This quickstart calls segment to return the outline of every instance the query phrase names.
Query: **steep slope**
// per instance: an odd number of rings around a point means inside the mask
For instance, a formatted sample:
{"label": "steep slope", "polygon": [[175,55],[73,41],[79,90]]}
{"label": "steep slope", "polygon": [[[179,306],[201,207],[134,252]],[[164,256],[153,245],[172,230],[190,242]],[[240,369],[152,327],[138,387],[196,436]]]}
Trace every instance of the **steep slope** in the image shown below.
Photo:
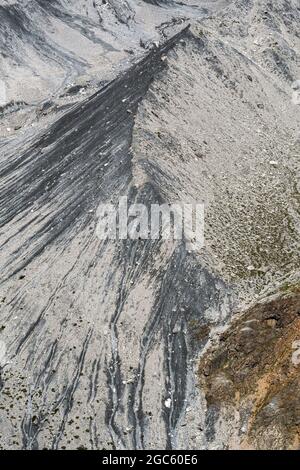
{"label": "steep slope", "polygon": [[[193,8],[198,18],[208,12],[203,6],[211,2],[200,2],[199,6],[189,7],[188,3],[180,5],[175,2],[166,2],[166,9],[161,1],[162,7],[153,6],[153,3],[121,0],[71,0],[6,0],[0,4],[0,61],[1,79],[7,83],[7,100],[31,104],[60,95],[64,89],[69,89],[74,81],[82,86],[97,85],[104,80],[111,79],[120,68],[124,70],[132,61],[133,53],[140,53],[153,42],[168,36],[168,25],[172,34],[172,26],[187,20],[186,12],[193,15]],[[225,2],[213,2],[212,9]]]}
{"label": "steep slope", "polygon": [[[294,369],[289,369],[286,380],[282,379],[290,352],[290,341],[298,339],[297,296],[255,306],[255,301],[293,281],[299,270],[299,107],[292,101],[292,83],[296,80],[299,65],[298,6],[296,2],[279,0],[274,7],[265,1],[201,2],[200,12],[191,2],[107,2],[105,9],[96,1],[91,14],[89,2],[34,2],[48,14],[43,18],[56,18],[85,36],[95,24],[98,10],[106,44],[133,39],[144,55],[132,57],[118,77],[110,81],[99,64],[100,80],[108,81],[94,94],[91,86],[85,96],[75,87],[70,98],[53,96],[57,109],[48,103],[30,123],[1,139],[1,232],[0,339],[2,343],[0,413],[1,418],[0,441],[1,448],[111,449],[267,447],[269,441],[265,434],[277,435],[276,447],[296,447],[298,402],[293,400],[291,414],[279,406],[278,422],[271,425],[260,407],[246,414],[251,426],[239,437],[243,424],[232,422],[232,411],[243,414],[250,398],[254,404],[261,396],[259,386],[266,378],[270,355],[275,352],[276,384],[269,375],[267,389],[281,403],[285,385],[290,390],[298,386]],[[205,248],[191,251],[187,238],[177,242],[160,240],[98,240],[97,231],[99,204],[110,202],[116,206],[121,196],[127,196],[129,203],[165,203],[198,201],[205,203]],[[247,338],[250,345],[254,334],[267,348],[262,365],[256,365],[256,355],[246,346],[237,357],[232,351],[244,337],[236,323],[217,342],[232,321],[249,321],[258,322]],[[236,369],[245,360],[253,361],[253,368],[243,368],[241,408],[229,398],[232,388],[241,395]],[[51,44],[49,48],[60,56],[64,77],[70,54]],[[218,354],[228,357],[230,375],[219,390],[219,377],[227,373],[226,360],[218,364]],[[4,109],[4,127],[23,111]],[[161,46],[152,44],[155,25],[159,25]],[[156,12],[143,27],[138,19],[150,11]],[[74,74],[78,63],[78,50],[72,57],[70,73]],[[140,43],[140,27],[151,40],[150,44]],[[115,59],[107,48],[109,73]],[[8,5],[16,11],[22,2],[4,2]],[[30,34],[20,38],[27,51]],[[212,364],[212,373],[202,376],[202,363],[205,370]],[[116,22],[114,26],[108,22],[106,9]],[[68,50],[65,29],[60,39]],[[269,39],[256,46],[257,36]],[[283,432],[285,415],[291,424]],[[264,393],[262,404],[268,406],[268,397]],[[26,12],[33,2],[23,2]],[[234,27],[223,24],[229,17]],[[191,28],[182,28],[189,18]],[[182,31],[169,37],[176,27]],[[223,7],[213,15],[211,9]],[[52,83],[44,90],[54,90]]]}
{"label": "steep slope", "polygon": [[[121,195],[127,194],[130,202],[162,202],[163,194],[155,184],[147,183],[138,188],[133,180],[132,154],[129,149],[133,122],[133,113],[154,77],[165,65],[161,59],[175,42],[185,35],[185,31],[161,49],[153,52],[129,72],[71,111],[49,128],[46,134],[28,143],[28,149],[14,156],[7,154],[1,173],[3,183],[2,228],[3,265],[2,284],[3,335],[10,360],[3,372],[3,447],[19,447],[22,441],[24,448],[103,447],[177,447],[177,428],[183,415],[194,374],[190,362],[194,354],[192,322],[208,307],[223,321],[228,309],[228,290],[225,284],[188,252],[184,242],[177,246],[162,240],[139,242],[130,241],[118,242],[98,241],[96,233],[98,203],[108,200],[117,201]],[[21,192],[13,191],[17,183]],[[12,390],[21,390],[17,397]],[[203,294],[198,296],[199,285]],[[219,295],[212,301],[216,291]]]}

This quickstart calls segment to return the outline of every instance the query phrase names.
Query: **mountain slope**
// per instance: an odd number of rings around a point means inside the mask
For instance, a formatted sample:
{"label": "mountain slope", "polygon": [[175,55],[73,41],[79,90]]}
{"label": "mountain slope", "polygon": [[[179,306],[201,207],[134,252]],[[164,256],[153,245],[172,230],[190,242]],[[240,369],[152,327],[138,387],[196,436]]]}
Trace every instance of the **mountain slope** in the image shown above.
{"label": "mountain slope", "polygon": [[[203,449],[269,446],[271,436],[277,435],[273,448],[296,447],[298,404],[296,399],[289,414],[285,404],[270,425],[263,408],[247,408],[250,398],[255,404],[272,354],[277,368],[275,389],[268,377],[264,406],[282,398],[285,388],[297,387],[295,369],[287,365],[292,340],[297,340],[298,297],[282,296],[283,287],[295,283],[299,269],[299,107],[293,101],[293,87],[299,68],[298,2],[278,0],[275,6],[265,1],[202,2],[199,9],[191,2],[118,2],[50,1],[5,2],[0,11],[3,63],[10,70],[12,62],[20,60],[25,88],[31,86],[37,56],[51,67],[50,82],[43,86],[38,78],[39,96],[17,94],[17,71],[9,77],[9,100],[15,103],[2,107],[0,168],[1,188],[1,229],[0,340],[2,346],[0,392],[0,447],[7,449],[82,449]],[[99,204],[117,204],[124,195],[130,203],[151,203],[205,202],[205,248],[191,251],[190,240],[98,240]],[[244,387],[253,387],[232,404],[231,390],[241,394],[235,368],[240,362],[257,359],[247,347],[255,334],[259,345],[267,344],[263,364],[242,369]],[[238,336],[248,320],[257,322],[239,356],[231,353],[245,336]],[[228,357],[231,376],[222,382],[226,362],[218,362],[219,355]],[[249,426],[241,439],[242,415],[246,413]],[[97,62],[100,48],[107,57],[106,65]],[[88,52],[83,62],[79,50],[84,43]],[[241,414],[241,422],[232,422],[232,412]],[[123,64],[123,53],[130,46],[133,50]],[[72,77],[78,77],[66,89],[63,84]],[[50,36],[59,23],[61,34]],[[272,304],[270,292],[281,297]],[[15,25],[22,6],[25,15]],[[95,69],[91,42],[95,45]]]}

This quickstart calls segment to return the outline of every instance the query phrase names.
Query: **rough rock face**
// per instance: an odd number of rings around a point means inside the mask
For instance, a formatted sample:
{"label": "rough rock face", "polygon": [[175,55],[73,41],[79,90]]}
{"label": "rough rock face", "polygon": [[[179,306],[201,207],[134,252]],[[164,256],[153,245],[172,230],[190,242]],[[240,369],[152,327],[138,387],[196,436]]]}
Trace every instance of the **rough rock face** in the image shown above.
{"label": "rough rock face", "polygon": [[[0,447],[5,448],[172,449],[257,448],[297,448],[299,434],[298,369],[290,360],[299,329],[299,194],[300,114],[292,85],[299,77],[299,5],[297,0],[270,2],[264,0],[199,2],[147,1],[2,1],[0,7],[0,78],[7,89],[7,102],[1,107],[0,128],[1,227],[0,342]],[[126,195],[129,203],[205,202],[205,248],[191,251],[189,238],[177,242],[161,240],[99,240],[97,233],[99,203],[117,204]]]}
{"label": "rough rock face", "polygon": [[202,358],[199,370],[201,389],[205,390],[207,406],[207,430],[210,440],[218,441],[227,448],[258,449],[299,449],[300,425],[300,403],[299,394],[300,380],[299,369],[300,343],[299,339],[300,319],[300,296],[299,283],[284,288],[282,293],[253,306],[242,317],[235,321],[228,331],[220,336],[218,344]]}

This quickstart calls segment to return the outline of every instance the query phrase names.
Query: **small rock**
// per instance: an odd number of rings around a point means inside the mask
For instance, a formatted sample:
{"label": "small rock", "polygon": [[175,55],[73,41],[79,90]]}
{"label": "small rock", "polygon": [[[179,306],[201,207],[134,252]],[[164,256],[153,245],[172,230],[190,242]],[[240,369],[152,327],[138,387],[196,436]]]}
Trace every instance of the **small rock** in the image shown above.
{"label": "small rock", "polygon": [[171,408],[171,398],[168,398],[165,402],[165,407],[167,408]]}
{"label": "small rock", "polygon": [[251,265],[247,267],[247,270],[250,271],[255,271],[255,267]]}

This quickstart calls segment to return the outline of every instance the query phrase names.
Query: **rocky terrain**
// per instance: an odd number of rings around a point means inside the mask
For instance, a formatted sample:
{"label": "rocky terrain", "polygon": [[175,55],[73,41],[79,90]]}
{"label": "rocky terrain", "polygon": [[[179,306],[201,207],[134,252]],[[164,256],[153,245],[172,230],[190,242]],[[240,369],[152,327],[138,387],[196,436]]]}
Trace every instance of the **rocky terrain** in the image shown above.
{"label": "rocky terrain", "polygon": [[209,440],[218,442],[231,448],[246,449],[299,449],[299,421],[300,405],[298,392],[300,384],[299,369],[299,334],[300,308],[299,283],[283,286],[278,295],[273,295],[253,306],[232,324],[229,330],[220,335],[219,342],[202,358],[199,370],[201,387],[205,392],[207,407],[207,422],[206,430]]}
{"label": "rocky terrain", "polygon": [[[300,6],[298,0],[171,1],[141,0],[13,0],[0,2],[0,87],[3,91],[0,112],[0,263],[0,448],[5,449],[299,449],[299,374],[297,347],[299,340],[299,189],[300,117],[297,95],[300,49]],[[190,250],[190,240],[98,240],[97,231],[99,203],[116,204],[125,195],[131,203],[153,204],[197,201],[205,204],[205,248]]]}

